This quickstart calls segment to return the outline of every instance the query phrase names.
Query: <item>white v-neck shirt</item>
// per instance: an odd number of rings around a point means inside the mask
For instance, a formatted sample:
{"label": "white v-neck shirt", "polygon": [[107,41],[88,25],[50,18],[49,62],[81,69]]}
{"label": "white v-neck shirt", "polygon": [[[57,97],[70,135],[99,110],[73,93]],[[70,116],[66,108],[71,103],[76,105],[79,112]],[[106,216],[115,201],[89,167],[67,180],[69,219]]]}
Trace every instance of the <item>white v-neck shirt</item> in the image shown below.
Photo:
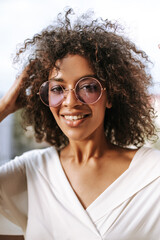
{"label": "white v-neck shirt", "polygon": [[78,199],[67,178],[62,168],[58,154],[54,147],[50,147],[42,150],[34,150],[26,153],[21,156],[16,158],[0,168],[0,212],[7,218],[22,228],[26,240],[108,240],[135,240],[137,239],[160,240],[160,151],[144,147],[138,150],[133,159],[128,169],[115,181],[85,210]]}

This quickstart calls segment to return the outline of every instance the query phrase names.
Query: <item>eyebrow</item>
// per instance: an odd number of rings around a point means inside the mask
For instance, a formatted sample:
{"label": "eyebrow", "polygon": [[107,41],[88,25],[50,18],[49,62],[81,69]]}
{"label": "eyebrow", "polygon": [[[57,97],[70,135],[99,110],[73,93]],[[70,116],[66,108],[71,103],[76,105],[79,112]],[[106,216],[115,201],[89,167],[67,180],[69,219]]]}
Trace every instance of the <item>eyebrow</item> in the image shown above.
{"label": "eyebrow", "polygon": [[[49,79],[49,81],[53,80],[59,82],[67,82],[62,78],[53,77]],[[88,74],[90,75],[85,75],[81,77],[78,79],[77,80],[77,81],[83,78],[88,77],[96,78],[98,77],[94,74]]]}
{"label": "eyebrow", "polygon": [[61,78],[55,78],[53,77],[49,79],[49,81],[53,80],[59,82],[65,82],[65,80]]}

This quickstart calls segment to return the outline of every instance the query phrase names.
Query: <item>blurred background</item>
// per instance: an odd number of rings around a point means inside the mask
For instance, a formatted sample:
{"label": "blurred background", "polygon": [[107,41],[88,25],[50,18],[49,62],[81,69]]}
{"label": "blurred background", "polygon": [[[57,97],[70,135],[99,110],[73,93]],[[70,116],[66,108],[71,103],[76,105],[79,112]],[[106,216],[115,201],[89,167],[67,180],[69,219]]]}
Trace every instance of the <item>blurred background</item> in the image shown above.
{"label": "blurred background", "polygon": [[[96,17],[108,18],[110,20],[116,20],[124,26],[126,35],[148,54],[154,66],[150,69],[154,80],[154,86],[150,89],[149,89],[152,95],[153,105],[157,112],[158,117],[155,123],[156,127],[160,127],[160,29],[160,12],[160,0],[86,0],[5,0],[0,0],[0,98],[4,95],[10,87],[16,78],[17,70],[12,64],[12,60],[18,44],[22,43],[27,38],[31,38],[34,34],[39,32],[53,21],[56,17],[58,13],[63,11],[66,6],[72,7],[76,13],[80,14],[85,12],[89,9],[94,11]],[[25,151],[35,148],[45,147],[46,143],[39,144],[34,141],[33,131],[30,127],[26,133],[21,126],[21,113],[20,111],[15,114],[8,116],[4,121],[0,123],[0,165],[21,154]],[[0,234],[22,234],[21,230],[0,215]],[[152,146],[160,149],[160,140],[158,139]]]}
{"label": "blurred background", "polygon": [[[56,17],[58,13],[63,11],[66,6],[72,7],[77,15],[85,12],[89,9],[94,11],[96,17],[108,18],[110,20],[116,20],[125,27],[125,35],[135,42],[137,46],[144,50],[149,56],[153,64],[151,71],[155,85],[150,90],[151,94],[153,94],[154,100],[153,102],[159,116],[160,106],[160,45],[160,16],[159,12],[160,8],[160,0],[111,0],[59,0],[0,0],[0,81],[0,98],[4,95],[10,87],[16,78],[17,70],[12,63],[12,59],[15,54],[17,46],[27,38],[31,38],[34,34],[39,32],[53,21]],[[25,151],[35,148],[45,147],[46,143],[39,144],[34,141],[34,137],[31,128],[25,133],[21,126],[20,119],[21,112],[11,115],[0,124],[0,165]],[[160,141],[158,140],[154,145],[155,147],[160,148]],[[155,124],[160,127],[160,117],[156,120]]]}

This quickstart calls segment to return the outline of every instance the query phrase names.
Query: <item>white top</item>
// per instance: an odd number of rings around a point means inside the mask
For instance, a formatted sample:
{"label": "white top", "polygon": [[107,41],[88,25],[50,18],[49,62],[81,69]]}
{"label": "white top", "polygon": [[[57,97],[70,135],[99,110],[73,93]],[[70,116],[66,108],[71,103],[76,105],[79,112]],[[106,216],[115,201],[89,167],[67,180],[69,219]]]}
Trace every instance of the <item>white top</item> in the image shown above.
{"label": "white top", "polygon": [[117,240],[124,239],[128,240],[143,239],[156,240],[160,239],[160,151],[144,147],[138,150],[133,159],[128,169],[101,194],[86,210],[82,206],[71,186],[64,172],[60,162],[58,154],[54,147],[52,147],[42,150],[34,150],[26,153],[5,165],[0,168],[0,212],[10,220],[18,225],[23,229],[26,240],[109,240]]}

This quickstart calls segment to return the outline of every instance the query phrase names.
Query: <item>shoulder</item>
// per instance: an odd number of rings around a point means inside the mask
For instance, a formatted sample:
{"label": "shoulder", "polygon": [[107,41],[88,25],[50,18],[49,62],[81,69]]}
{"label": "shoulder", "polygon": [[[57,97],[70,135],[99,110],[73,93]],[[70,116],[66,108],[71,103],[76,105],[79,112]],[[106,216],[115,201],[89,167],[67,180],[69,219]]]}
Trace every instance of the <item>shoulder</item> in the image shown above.
{"label": "shoulder", "polygon": [[159,199],[160,193],[159,189],[160,179],[160,152],[159,150],[147,147],[141,147],[136,153],[129,167],[128,171],[126,171],[126,176],[128,177],[128,181],[127,185],[129,183],[128,187],[130,194],[138,192],[147,190],[146,192],[151,193],[155,192],[155,196],[156,200],[158,196]]}
{"label": "shoulder", "polygon": [[20,157],[22,157],[26,159],[33,158],[31,159],[36,158],[37,158],[50,155],[51,153],[54,154],[57,152],[55,148],[53,147],[46,147],[48,148],[40,149],[36,149],[28,151],[22,154]]}
{"label": "shoulder", "polygon": [[146,147],[144,146],[137,151],[131,164],[131,168],[132,166],[134,170],[135,169],[139,170],[139,174],[140,173],[146,174],[146,176],[156,178],[156,177],[160,177],[160,150],[152,148]]}
{"label": "shoulder", "polygon": [[137,151],[137,158],[140,158],[144,160],[145,161],[150,161],[150,163],[156,164],[154,163],[160,164],[160,150],[148,147],[145,147],[145,146],[141,148]]}
{"label": "shoulder", "polygon": [[22,166],[26,168],[39,168],[43,166],[45,164],[51,160],[49,159],[54,159],[58,154],[56,149],[54,148],[56,147],[46,147],[48,148],[40,149],[36,149],[28,151],[24,153],[20,156],[14,157],[16,158],[11,161],[12,164]]}
{"label": "shoulder", "polygon": [[59,163],[59,157],[58,152],[55,147],[47,147],[49,148],[42,149],[38,149],[27,152],[22,155],[23,159],[24,158],[26,173],[28,179],[32,179],[33,175],[35,179],[35,177],[38,176],[38,178],[43,176],[43,177],[47,179],[51,179],[51,175],[52,176],[54,171],[56,170]]}
{"label": "shoulder", "polygon": [[48,147],[44,149],[37,149],[26,152],[22,155],[19,157],[17,158],[22,159],[25,163],[25,165],[29,165],[38,166],[36,167],[40,166],[51,159],[55,159],[53,158],[58,154],[56,149],[54,148],[56,147]]}

